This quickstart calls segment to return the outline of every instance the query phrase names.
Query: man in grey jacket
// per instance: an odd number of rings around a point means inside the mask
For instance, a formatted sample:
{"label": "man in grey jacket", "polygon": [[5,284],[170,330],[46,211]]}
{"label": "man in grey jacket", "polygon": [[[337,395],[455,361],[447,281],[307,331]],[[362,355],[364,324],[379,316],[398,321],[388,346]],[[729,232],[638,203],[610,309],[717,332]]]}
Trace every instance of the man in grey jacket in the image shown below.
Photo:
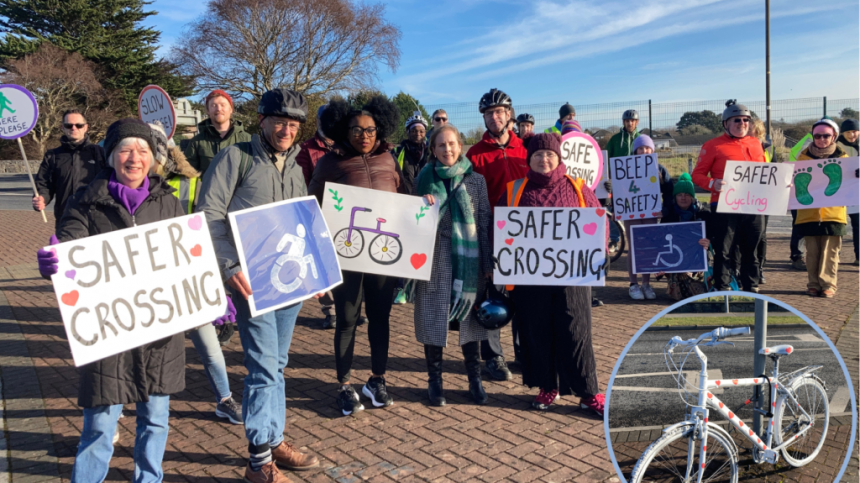
{"label": "man in grey jacket", "polygon": [[245,364],[248,374],[244,382],[243,409],[246,436],[249,441],[249,463],[245,470],[245,481],[251,483],[275,483],[289,481],[277,468],[276,463],[291,470],[302,470],[319,466],[319,460],[315,456],[302,453],[284,439],[285,421],[285,385],[283,371],[287,363],[289,347],[301,303],[252,318],[247,298],[251,293],[250,283],[242,272],[227,213],[308,195],[301,168],[295,161],[301,147],[293,143],[301,124],[306,121],[308,107],[303,95],[284,89],[274,89],[263,94],[258,106],[258,117],[261,133],[252,137],[250,142],[241,142],[220,151],[205,172],[196,210],[205,212],[223,278],[233,290],[237,326],[245,355]]}

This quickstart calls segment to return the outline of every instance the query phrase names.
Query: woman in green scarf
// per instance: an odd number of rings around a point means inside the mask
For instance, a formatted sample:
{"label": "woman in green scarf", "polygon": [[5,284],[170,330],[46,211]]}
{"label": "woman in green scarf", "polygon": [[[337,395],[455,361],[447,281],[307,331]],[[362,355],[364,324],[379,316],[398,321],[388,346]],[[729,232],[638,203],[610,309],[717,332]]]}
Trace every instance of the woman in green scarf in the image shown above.
{"label": "woman in green scarf", "polygon": [[416,193],[424,197],[430,205],[438,203],[441,208],[430,281],[414,281],[414,321],[417,340],[423,344],[428,368],[428,395],[432,406],[445,406],[442,385],[443,348],[447,346],[449,323],[453,326],[459,325],[459,344],[462,348],[469,382],[469,390],[475,404],[486,404],[487,396],[482,385],[480,364],[479,341],[488,339],[486,331],[477,321],[475,307],[484,291],[485,281],[492,273],[492,250],[489,239],[489,227],[492,217],[485,180],[481,175],[473,172],[471,163],[462,153],[462,145],[459,133],[453,125],[448,124],[434,130],[429,142],[432,157],[416,179]]}

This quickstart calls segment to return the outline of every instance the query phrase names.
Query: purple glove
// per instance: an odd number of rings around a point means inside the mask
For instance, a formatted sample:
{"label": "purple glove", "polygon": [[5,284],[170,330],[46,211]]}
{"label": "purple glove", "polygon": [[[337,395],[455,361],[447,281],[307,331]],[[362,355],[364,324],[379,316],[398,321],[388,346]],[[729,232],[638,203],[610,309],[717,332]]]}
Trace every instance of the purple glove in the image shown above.
{"label": "purple glove", "polygon": [[[58,260],[55,249],[45,250],[44,248],[37,251],[37,256],[39,271],[43,278],[50,279],[52,275],[57,273],[59,260]],[[49,241],[49,245],[54,245],[58,243],[58,240],[55,235],[52,235]]]}
{"label": "purple glove", "polygon": [[220,326],[228,322],[235,324],[236,320],[236,310],[233,304],[231,297],[228,295],[226,295],[227,301],[227,309],[226,313],[222,316],[214,320],[212,324],[216,326]]}

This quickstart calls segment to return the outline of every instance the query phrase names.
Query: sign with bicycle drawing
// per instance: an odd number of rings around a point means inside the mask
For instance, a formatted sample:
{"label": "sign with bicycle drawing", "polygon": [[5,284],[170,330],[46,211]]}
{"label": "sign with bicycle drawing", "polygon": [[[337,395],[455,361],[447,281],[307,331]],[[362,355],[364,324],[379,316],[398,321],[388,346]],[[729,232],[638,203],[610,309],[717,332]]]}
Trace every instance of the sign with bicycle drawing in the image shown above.
{"label": "sign with bicycle drawing", "polygon": [[788,209],[797,209],[832,207],[857,205],[860,182],[857,177],[857,170],[860,166],[860,158],[856,157],[843,158],[802,161],[787,163],[792,171],[793,184],[790,195]]}
{"label": "sign with bicycle drawing", "polygon": [[253,293],[248,300],[253,317],[302,301],[342,283],[342,277],[329,230],[316,199],[312,197],[302,197],[230,213],[229,218],[242,269],[251,287]]}
{"label": "sign with bicycle drawing", "polygon": [[693,222],[647,225],[635,225],[631,227],[630,253],[632,258],[633,272],[638,274],[703,272],[708,270],[706,250],[699,244],[699,240],[706,238],[704,221]]}
{"label": "sign with bicycle drawing", "polygon": [[359,272],[399,277],[426,281],[430,279],[439,213],[438,204],[429,207],[421,197],[404,195],[326,182],[322,211],[333,234],[333,242],[342,269]]}

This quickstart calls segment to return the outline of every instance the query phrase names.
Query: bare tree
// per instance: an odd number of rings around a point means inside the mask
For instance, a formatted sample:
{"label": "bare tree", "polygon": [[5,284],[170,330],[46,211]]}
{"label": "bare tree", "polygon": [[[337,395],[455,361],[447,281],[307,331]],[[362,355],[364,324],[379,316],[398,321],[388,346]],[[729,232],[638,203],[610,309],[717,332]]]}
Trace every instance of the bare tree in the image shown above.
{"label": "bare tree", "polygon": [[205,90],[219,88],[250,98],[259,98],[265,91],[278,87],[285,87],[302,93],[323,96],[330,92],[365,88],[377,80],[378,68],[383,65],[393,72],[399,64],[400,54],[399,48],[400,30],[384,18],[384,5],[355,3],[350,0],[211,0],[204,15],[189,25],[183,39],[171,49],[171,61],[178,65],[182,73],[196,78],[199,87]]}
{"label": "bare tree", "polygon": [[51,140],[59,135],[63,112],[69,109],[78,109],[87,117],[92,133],[96,135],[103,131],[106,127],[125,106],[118,94],[109,92],[100,84],[94,71],[96,65],[84,59],[79,53],[71,53],[50,43],[43,43],[37,51],[20,59],[9,61],[7,71],[0,76],[1,82],[21,85],[33,93],[37,100],[39,111],[39,116],[36,124],[31,132],[31,136],[39,152],[39,157],[43,156]]}

